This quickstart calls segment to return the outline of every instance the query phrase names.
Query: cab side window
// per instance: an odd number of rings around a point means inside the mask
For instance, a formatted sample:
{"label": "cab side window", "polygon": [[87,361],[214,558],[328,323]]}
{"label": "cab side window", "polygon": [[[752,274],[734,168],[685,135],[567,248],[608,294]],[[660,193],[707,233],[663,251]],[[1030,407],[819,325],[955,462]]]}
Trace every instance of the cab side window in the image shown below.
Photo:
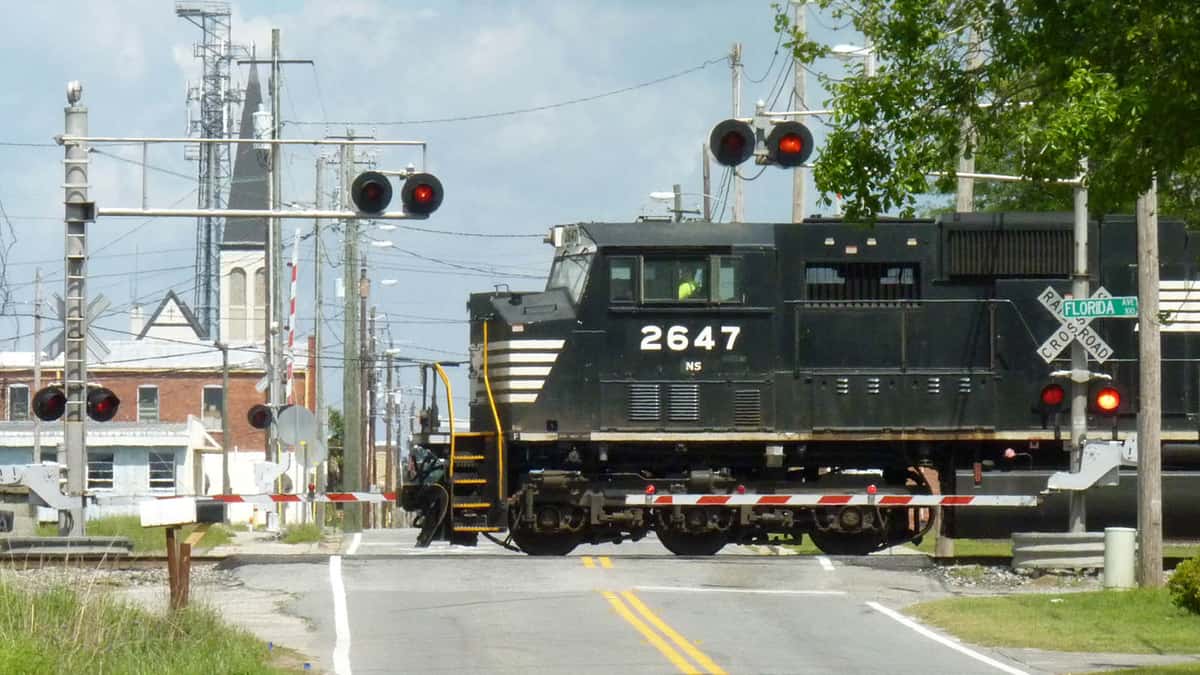
{"label": "cab side window", "polygon": [[610,301],[614,303],[631,303],[636,301],[634,277],[637,259],[633,257],[610,257],[609,262],[609,277]]}
{"label": "cab side window", "polygon": [[643,264],[643,300],[650,302],[703,302],[708,300],[710,291],[708,258],[704,257],[690,257],[686,258],[646,258]]}
{"label": "cab side window", "polygon": [[724,303],[740,303],[744,301],[741,262],[741,258],[732,256],[716,256],[714,267],[715,282],[714,287],[715,292],[714,297],[717,302]]}

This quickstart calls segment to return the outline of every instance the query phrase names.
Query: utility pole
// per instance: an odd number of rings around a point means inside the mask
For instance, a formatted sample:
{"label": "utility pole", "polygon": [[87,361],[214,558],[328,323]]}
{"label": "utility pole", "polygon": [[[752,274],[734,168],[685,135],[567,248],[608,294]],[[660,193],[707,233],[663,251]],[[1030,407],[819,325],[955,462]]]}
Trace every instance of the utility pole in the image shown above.
{"label": "utility pole", "polygon": [[1138,292],[1140,306],[1138,319],[1139,339],[1139,386],[1140,402],[1137,421],[1138,483],[1138,563],[1140,584],[1144,587],[1160,587],[1163,583],[1161,449],[1161,347],[1159,317],[1159,263],[1156,179],[1153,179],[1149,190],[1137,200]]}
{"label": "utility pole", "polygon": [[[797,166],[793,171],[793,188],[792,223],[798,223],[803,222],[805,215],[806,186],[807,170],[802,166]],[[803,64],[797,59],[793,59],[795,107],[791,110],[806,110],[806,79]],[[795,27],[801,33],[806,32],[806,0],[792,0]],[[795,116],[796,121],[801,121],[801,117]]]}
{"label": "utility pole", "polygon": [[[969,118],[963,118],[960,134],[963,140],[963,146],[960,150],[958,161],[958,172],[956,196],[956,212],[974,212],[975,208],[974,191],[974,179],[963,175],[975,173],[974,147],[976,139],[976,135]],[[968,64],[971,69],[979,67],[982,62],[982,55],[979,48],[976,31],[969,29],[968,42]]]}
{"label": "utility pole", "polygon": [[[268,370],[271,374],[269,386],[269,399],[273,413],[278,411],[282,401],[280,382],[283,366],[280,320],[279,290],[282,277],[282,266],[281,223],[278,217],[269,218],[266,261],[267,272],[267,310],[268,322],[266,338],[270,344],[266,353],[270,355]],[[272,138],[277,140],[281,137],[280,112],[280,65],[279,60],[280,40],[279,29],[273,28],[271,32],[271,66]],[[270,206],[271,210],[278,210],[281,203],[280,146],[272,146],[270,153],[269,182]],[[271,423],[268,434],[271,461],[280,462],[280,444],[276,427]]]}
{"label": "utility pole", "polygon": [[[1088,384],[1086,378],[1079,376],[1088,370],[1087,354],[1080,340],[1072,342],[1071,357],[1071,369],[1073,374],[1071,388],[1071,420],[1070,471],[1077,474],[1081,469],[1082,453],[1087,431],[1087,402]],[[1072,279],[1072,294],[1075,299],[1085,299],[1089,297],[1088,263],[1088,215],[1087,211],[1088,193],[1082,178],[1087,172],[1087,159],[1080,162],[1081,179],[1074,189],[1074,273]],[[1069,492],[1069,532],[1086,532],[1086,503],[1084,491],[1074,490]]]}
{"label": "utility pole", "polygon": [[[369,294],[369,283],[364,255],[360,259],[360,274],[358,287],[359,303],[359,351],[357,363],[360,373],[359,379],[360,389],[359,395],[360,405],[360,436],[361,440],[360,471],[360,485],[362,490],[370,490],[371,440],[368,432],[373,406],[369,396],[368,386],[369,382],[369,357],[368,353],[370,337],[367,324],[367,301]],[[368,505],[364,511],[364,527],[370,528],[371,509]]]}
{"label": "utility pole", "polygon": [[[741,59],[742,47],[741,43],[734,43],[731,54],[733,113],[733,118],[738,118],[740,114],[741,90]],[[733,167],[734,203],[732,220],[739,223],[744,221],[744,202],[742,178],[738,175],[736,167]]]}
{"label": "utility pole", "polygon": [[229,406],[230,389],[229,384],[229,347],[227,343],[216,341],[215,346],[222,351],[222,410],[221,414],[222,432],[222,484],[221,493],[227,495],[232,494],[229,464],[229,449],[232,442],[230,427]]}
{"label": "utility pole", "polygon": [[[309,374],[313,378],[313,388],[317,425],[317,437],[322,444],[326,444],[328,440],[326,432],[326,417],[323,404],[321,381],[322,367],[321,357],[323,322],[323,252],[321,234],[321,220],[317,218],[314,222],[314,304],[315,318],[314,327],[313,372]],[[315,207],[318,211],[324,209],[324,174],[325,158],[319,155],[316,160],[315,173]],[[320,463],[316,472],[316,487],[318,493],[324,494],[326,490],[327,460]],[[324,527],[324,502],[318,502],[315,508],[317,525]]]}
{"label": "utility pole", "polygon": [[[395,449],[393,445],[393,429],[395,414],[393,383],[393,355],[390,348],[386,351],[385,426],[385,480],[384,491],[396,490],[396,483],[394,474],[395,460]],[[394,526],[394,509],[392,504],[388,503],[384,510],[383,526]]]}
{"label": "utility pole", "polygon": [[711,182],[710,155],[707,144],[702,144],[701,156],[702,162],[702,184],[703,216],[704,222],[711,222]]}
{"label": "utility pole", "polygon": [[[366,445],[369,450],[367,465],[368,475],[365,488],[369,491],[377,485],[377,452],[375,439],[376,435],[377,385],[377,378],[375,366],[376,338],[376,307],[372,306],[370,310],[370,318],[366,344],[368,348],[367,358],[365,362],[367,370],[366,374],[367,392],[366,399],[369,407],[367,420]],[[370,516],[369,526],[378,527],[378,510],[372,503],[368,508]]]}
{"label": "utility pole", "polygon": [[[343,318],[343,468],[342,472],[343,490],[351,492],[361,491],[362,485],[361,463],[362,457],[362,407],[360,382],[361,370],[361,355],[359,351],[359,302],[353,289],[357,288],[355,275],[358,268],[358,219],[351,218],[344,221],[344,259],[343,263],[344,289]],[[342,209],[348,209],[350,204],[349,190],[354,164],[353,146],[344,145],[341,149],[340,174]],[[360,532],[362,528],[362,511],[360,503],[347,503],[343,505],[344,513],[343,530],[349,533]]]}
{"label": "utility pole", "polygon": [[[42,303],[40,267],[35,270],[34,330],[34,371],[33,392],[41,391],[42,328],[41,323],[41,307]],[[42,460],[41,447],[41,419],[33,415],[34,426],[33,431],[33,443],[32,464],[40,464]]]}
{"label": "utility pole", "polygon": [[[65,523],[60,511],[60,534],[82,537],[85,533],[85,499],[87,459],[86,437],[87,353],[86,285],[87,275],[87,222],[94,217],[94,205],[89,201],[88,186],[89,150],[85,141],[63,142],[65,150],[64,168],[65,236],[65,292],[63,377],[66,399],[64,430],[64,447],[68,472],[67,497],[79,499],[78,505],[70,509]],[[80,103],[83,88],[77,80],[67,84],[68,105],[65,111],[65,136],[88,137],[88,109]]]}
{"label": "utility pole", "polygon": [[[273,215],[268,221],[266,249],[267,291],[265,338],[265,364],[269,378],[268,403],[275,412],[281,407],[282,333],[277,325],[280,312],[279,281],[282,275],[282,240],[280,219]],[[273,27],[271,41],[271,58],[266,60],[252,58],[239,60],[238,64],[269,64],[272,68],[270,85],[272,104],[271,128],[273,141],[281,139],[280,111],[281,65],[312,64],[312,59],[280,59],[280,30]],[[281,146],[275,144],[270,149],[268,192],[269,207],[273,211],[278,211],[281,203]],[[267,430],[268,436],[268,459],[278,462],[280,453],[278,439],[274,425],[270,425]]]}

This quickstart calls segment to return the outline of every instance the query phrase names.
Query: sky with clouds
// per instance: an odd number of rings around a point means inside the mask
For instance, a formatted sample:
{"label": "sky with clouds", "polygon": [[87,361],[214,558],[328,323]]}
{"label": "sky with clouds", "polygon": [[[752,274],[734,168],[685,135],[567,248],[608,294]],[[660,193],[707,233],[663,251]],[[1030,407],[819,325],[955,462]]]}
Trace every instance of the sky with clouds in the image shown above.
{"label": "sky with clouds", "polygon": [[[280,28],[283,58],[312,59],[316,64],[283,66],[281,106],[286,138],[311,138],[348,132],[428,142],[428,165],[447,187],[445,203],[422,227],[461,233],[542,235],[552,224],[582,221],[630,221],[641,215],[665,215],[667,206],[647,196],[680,183],[685,193],[701,193],[701,150],[713,125],[731,114],[731,75],[727,57],[733,42],[743,43],[743,114],[781,90],[775,109],[786,109],[791,91],[790,60],[778,50],[771,2],[458,2],[233,0],[232,41],[269,56],[271,28]],[[175,3],[164,0],[66,0],[52,3],[5,3],[0,43],[0,164],[0,244],[10,246],[5,273],[13,301],[0,321],[0,349],[31,349],[32,275],[40,267],[49,291],[62,293],[62,150],[50,140],[62,131],[66,81],[81,80],[93,136],[181,136],[187,132],[186,85],[198,83],[200,68],[192,50],[202,31],[175,15]],[[465,305],[467,294],[505,282],[515,289],[538,288],[548,268],[550,249],[537,238],[484,238],[399,230],[367,235],[396,243],[392,249],[365,247],[374,283],[371,301],[387,319],[391,340],[416,358],[450,357],[466,353]],[[120,311],[137,301],[151,310],[169,288],[193,303],[195,221],[108,218],[90,225],[89,294],[104,293]],[[141,205],[140,147],[106,145],[91,166],[91,198],[104,207]],[[178,145],[151,148],[148,200],[151,206],[195,205],[195,168]],[[745,187],[746,221],[788,221],[791,214],[792,172],[769,167]],[[283,200],[314,203],[314,169],[320,151],[301,146],[284,153]],[[311,239],[301,249],[298,335],[313,330]],[[649,82],[691,69],[686,75],[615,95],[529,113],[454,122],[418,122],[548,106]],[[856,41],[852,31],[809,9],[809,30],[829,44]],[[412,149],[386,149],[375,154],[379,167],[399,169],[421,157]],[[127,315],[115,314],[100,322],[115,340],[128,325]],[[335,305],[326,343],[334,352],[342,330]],[[332,279],[342,273],[327,264],[326,302],[335,302]],[[817,107],[824,96],[809,76],[808,106]],[[312,221],[286,221],[287,242],[296,228],[310,230]],[[324,240],[336,265],[341,243],[331,234]],[[847,66],[833,60],[817,67],[835,75]],[[808,212],[820,212],[810,182]],[[685,208],[698,208],[699,196],[685,195]],[[240,66],[233,78],[244,84],[248,66]],[[753,177],[760,169],[748,163],[741,169]],[[723,172],[713,163],[714,190]],[[823,129],[812,123],[819,150]]]}

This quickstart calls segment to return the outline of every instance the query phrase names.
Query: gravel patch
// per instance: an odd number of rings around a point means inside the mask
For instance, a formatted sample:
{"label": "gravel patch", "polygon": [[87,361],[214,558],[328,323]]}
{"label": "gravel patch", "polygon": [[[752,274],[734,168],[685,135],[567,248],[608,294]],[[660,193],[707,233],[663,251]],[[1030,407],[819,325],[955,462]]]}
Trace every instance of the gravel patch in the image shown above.
{"label": "gravel patch", "polygon": [[[26,569],[0,568],[0,582],[9,583],[29,590],[42,590],[60,586],[121,589],[154,586],[167,587],[168,575],[165,564],[160,568],[146,569],[142,568],[128,569],[61,567],[30,568]],[[193,563],[191,571],[191,588],[214,586],[231,586],[239,583],[231,572],[218,570],[213,563],[199,564]]]}
{"label": "gravel patch", "polygon": [[1098,570],[1059,570],[1051,571],[1029,570],[1014,570],[1008,567],[972,565],[954,565],[950,566],[936,566],[924,572],[936,579],[951,593],[966,595],[990,595],[1016,592],[1027,593],[1055,593],[1102,590],[1102,573]]}

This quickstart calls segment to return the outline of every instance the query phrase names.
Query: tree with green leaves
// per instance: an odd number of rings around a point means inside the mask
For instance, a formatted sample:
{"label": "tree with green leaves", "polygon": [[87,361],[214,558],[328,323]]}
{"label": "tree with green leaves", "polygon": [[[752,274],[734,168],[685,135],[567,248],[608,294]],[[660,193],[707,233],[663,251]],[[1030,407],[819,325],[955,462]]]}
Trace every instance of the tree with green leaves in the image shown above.
{"label": "tree with green leaves", "polygon": [[[950,191],[960,152],[976,153],[978,171],[1016,173],[1032,180],[1022,187],[995,189],[997,206],[1027,203],[1037,206],[1069,205],[1070,190],[1055,186],[1054,179],[1077,177],[1084,157],[1091,212],[1127,210],[1157,175],[1162,210],[1200,222],[1200,101],[1200,3],[1169,0],[843,0],[816,0],[815,4],[852,23],[876,53],[876,74],[869,78],[861,65],[846,78],[822,77],[831,96],[831,127],[814,168],[815,185],[825,194],[842,193],[848,218],[869,218],[886,213],[912,213],[916,196],[930,191],[930,173],[938,172],[937,189]],[[787,34],[789,46],[798,59],[809,64],[831,52],[790,25],[784,8],[777,6],[776,29]]]}

